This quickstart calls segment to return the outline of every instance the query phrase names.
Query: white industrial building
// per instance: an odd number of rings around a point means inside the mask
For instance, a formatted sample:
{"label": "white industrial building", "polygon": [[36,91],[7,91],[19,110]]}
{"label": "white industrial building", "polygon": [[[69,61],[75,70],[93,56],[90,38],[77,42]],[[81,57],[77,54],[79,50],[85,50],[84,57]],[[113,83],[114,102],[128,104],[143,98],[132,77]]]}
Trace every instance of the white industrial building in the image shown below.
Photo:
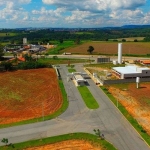
{"label": "white industrial building", "polygon": [[132,66],[118,67],[113,67],[112,70],[114,75],[121,79],[129,79],[138,77],[143,78],[150,78],[150,69],[146,67],[143,68],[135,65],[130,65]]}
{"label": "white industrial building", "polygon": [[85,77],[87,74],[86,73],[76,72],[71,72],[73,73],[68,73],[67,76],[67,81],[70,81],[68,80],[73,79],[76,85],[78,86],[83,84],[87,82],[87,79],[86,81]]}
{"label": "white industrial building", "polygon": [[88,82],[81,76],[83,75],[78,74],[74,74],[74,76],[73,76],[76,82],[78,83],[83,82]]}

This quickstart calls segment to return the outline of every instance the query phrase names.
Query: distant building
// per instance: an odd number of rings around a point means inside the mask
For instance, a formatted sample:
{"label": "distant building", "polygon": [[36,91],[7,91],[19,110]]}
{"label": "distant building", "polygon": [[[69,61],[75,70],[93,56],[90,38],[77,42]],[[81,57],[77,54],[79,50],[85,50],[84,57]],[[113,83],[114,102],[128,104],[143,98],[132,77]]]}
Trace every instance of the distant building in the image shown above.
{"label": "distant building", "polygon": [[24,45],[27,44],[27,38],[23,38],[23,43]]}
{"label": "distant building", "polygon": [[119,67],[113,67],[112,70],[114,75],[121,79],[129,79],[138,77],[143,78],[150,78],[150,69],[146,67],[139,67],[135,65],[129,65],[131,66]]}
{"label": "distant building", "polygon": [[110,57],[98,57],[97,59],[97,63],[109,63],[110,61]]}
{"label": "distant building", "polygon": [[150,60],[141,60],[140,63],[147,66],[150,66]]}

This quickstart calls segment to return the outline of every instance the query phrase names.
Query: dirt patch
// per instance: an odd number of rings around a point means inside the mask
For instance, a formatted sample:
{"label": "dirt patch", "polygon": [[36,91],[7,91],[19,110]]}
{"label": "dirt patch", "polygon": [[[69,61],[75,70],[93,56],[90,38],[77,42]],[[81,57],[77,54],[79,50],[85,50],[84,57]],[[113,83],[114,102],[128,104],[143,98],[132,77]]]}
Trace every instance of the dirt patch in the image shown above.
{"label": "dirt patch", "polygon": [[[89,46],[93,46],[94,48],[94,49],[93,53],[96,54],[117,54],[118,52],[118,43],[108,42],[87,42],[89,43],[85,43],[76,47],[71,48],[67,49],[67,52],[72,53],[84,54],[88,54],[87,51],[87,50]],[[149,54],[150,52],[150,45],[149,43],[135,42],[124,42],[122,46],[123,52],[123,54],[144,54],[142,55]]]}
{"label": "dirt patch", "polygon": [[54,69],[50,68],[46,68],[42,69],[22,70],[11,72],[0,73],[0,86],[1,84],[0,93],[0,124],[7,124],[21,121],[40,117],[44,114],[45,116],[53,113],[59,109],[62,105],[62,97],[60,89],[58,84],[58,80]]}
{"label": "dirt patch", "polygon": [[27,150],[103,150],[105,149],[99,146],[94,145],[87,141],[81,140],[67,140],[69,141],[65,141],[52,144],[42,146],[30,148],[24,149]]}
{"label": "dirt patch", "polygon": [[115,86],[110,86],[109,88],[109,92],[113,94],[116,99],[118,99],[118,100],[126,109],[138,122],[147,132],[150,136],[150,125],[149,127],[150,119],[150,93],[149,95],[150,88],[150,84],[148,83],[141,83],[140,88],[138,89],[136,88],[136,84],[134,83],[130,84],[128,84],[128,88],[126,89],[115,88],[117,87]]}
{"label": "dirt patch", "polygon": [[[124,84],[107,85],[107,89],[109,89],[109,92],[123,105],[126,109],[138,122],[150,136],[150,125],[149,127],[150,119],[150,93],[149,95],[150,89],[150,83],[146,82],[148,83],[140,83],[140,85],[138,89],[137,90],[136,83]],[[87,67],[87,68],[90,72],[90,73],[102,71],[104,69],[100,67]],[[108,69],[108,71],[112,71],[110,70]]]}

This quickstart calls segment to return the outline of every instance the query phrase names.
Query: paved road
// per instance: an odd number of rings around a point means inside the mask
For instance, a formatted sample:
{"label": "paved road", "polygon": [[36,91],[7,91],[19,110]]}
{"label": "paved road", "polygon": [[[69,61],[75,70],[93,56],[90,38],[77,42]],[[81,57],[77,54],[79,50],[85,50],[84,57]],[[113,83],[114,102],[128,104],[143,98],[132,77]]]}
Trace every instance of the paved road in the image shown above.
{"label": "paved road", "polygon": [[[103,92],[94,83],[91,79],[88,79],[89,86],[88,87],[91,92],[100,105],[100,108],[96,110],[89,110],[85,105],[77,89],[72,81],[68,82],[66,77],[67,69],[65,65],[62,65],[60,71],[65,87],[68,94],[69,102],[69,106],[67,110],[61,115],[57,118],[48,121],[15,127],[0,129],[0,139],[4,138],[4,137],[9,139],[9,142],[15,143],[24,141],[57,135],[73,132],[84,132],[93,133],[93,129],[100,129],[105,136],[106,139],[110,142],[117,148],[120,150],[148,150],[150,149],[140,136],[117,109]],[[76,69],[78,71],[83,71],[82,66],[77,64]]]}

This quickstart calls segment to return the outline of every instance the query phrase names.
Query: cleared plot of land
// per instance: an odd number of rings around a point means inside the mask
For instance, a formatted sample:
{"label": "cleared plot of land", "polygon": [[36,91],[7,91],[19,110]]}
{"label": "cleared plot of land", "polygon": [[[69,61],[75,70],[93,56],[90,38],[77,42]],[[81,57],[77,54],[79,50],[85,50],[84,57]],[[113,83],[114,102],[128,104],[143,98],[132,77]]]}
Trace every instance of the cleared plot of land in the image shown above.
{"label": "cleared plot of land", "polygon": [[[118,52],[118,43],[116,42],[87,42],[89,43],[85,43],[76,47],[70,48],[68,48],[66,52],[74,53],[79,54],[88,54],[87,51],[89,46],[93,46],[94,47],[94,51],[93,54],[117,54]],[[123,54],[139,54],[143,55],[150,54],[150,44],[145,42],[146,43],[142,42],[123,42],[123,46],[122,44],[123,50]]]}
{"label": "cleared plot of land", "polygon": [[58,142],[58,143],[46,145],[37,147],[30,148],[24,149],[27,150],[105,150],[105,148],[91,144],[90,142],[83,140],[67,140],[69,141]]}
{"label": "cleared plot of land", "polygon": [[[140,83],[140,88],[137,89],[136,84],[136,83],[121,84],[107,85],[106,86],[107,89],[109,89],[109,91],[125,108],[138,122],[150,136],[150,125],[149,127],[150,119],[150,93],[149,95],[150,87],[150,82],[146,82],[148,83]],[[90,67],[86,68],[91,72],[93,71],[95,72],[99,72],[104,70],[104,68],[100,67]]]}
{"label": "cleared plot of land", "polygon": [[138,90],[136,87],[136,83],[131,83],[131,84],[111,85],[109,88],[109,92],[113,94],[116,99],[118,99],[118,100],[126,109],[138,122],[144,129],[150,136],[150,125],[149,127],[150,119],[150,93],[149,95],[150,87],[150,83],[141,83],[140,87]]}
{"label": "cleared plot of land", "polygon": [[1,85],[0,92],[0,124],[7,124],[21,121],[40,117],[43,115],[48,115],[53,113],[59,109],[62,105],[62,97],[58,82],[58,80],[54,69],[50,68],[44,68],[44,69],[22,70],[11,72],[0,73],[0,87]]}

